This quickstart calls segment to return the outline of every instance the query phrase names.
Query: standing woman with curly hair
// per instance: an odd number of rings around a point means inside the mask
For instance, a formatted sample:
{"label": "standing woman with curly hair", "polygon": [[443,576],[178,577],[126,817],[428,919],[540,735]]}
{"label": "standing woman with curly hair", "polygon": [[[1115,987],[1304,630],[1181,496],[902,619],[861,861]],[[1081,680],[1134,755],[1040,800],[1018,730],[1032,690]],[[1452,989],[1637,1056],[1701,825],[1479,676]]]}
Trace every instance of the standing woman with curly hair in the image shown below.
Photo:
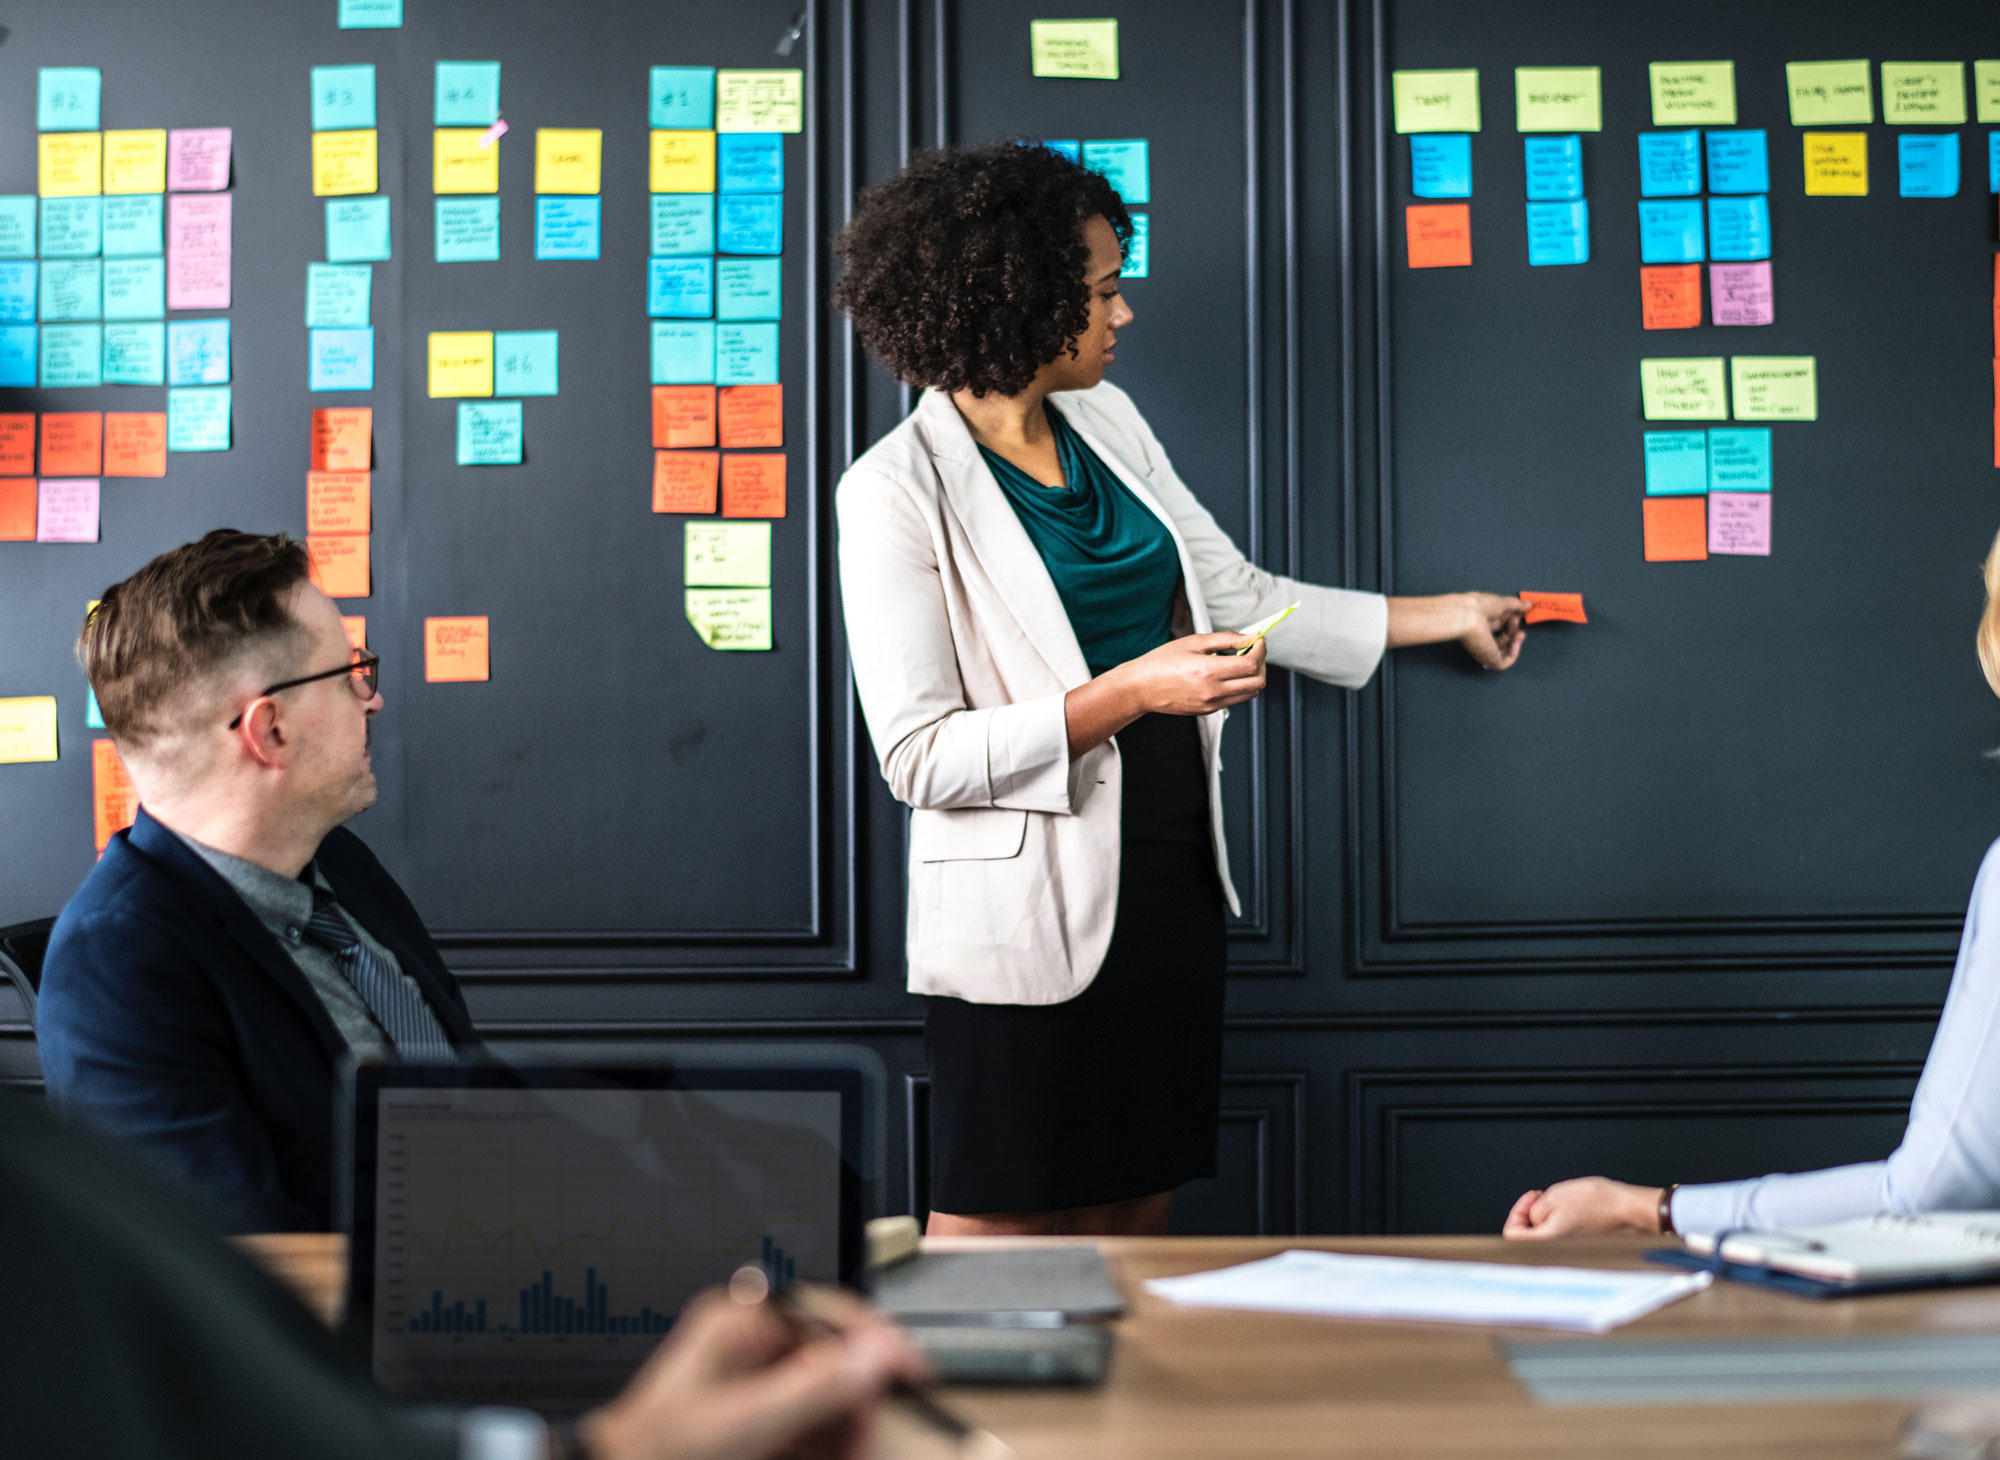
{"label": "standing woman with curly hair", "polygon": [[[1521,649],[1523,604],[1489,593],[1396,599],[1290,581],[1249,564],[1182,482],[1138,409],[1104,377],[1118,332],[1134,319],[1119,286],[1131,219],[1109,183],[1048,148],[1006,142],[926,154],[866,196],[835,246],[846,264],[833,298],[890,371],[925,392],[917,409],[854,464],[838,486],[840,574],[855,679],[872,739],[893,794],[912,807],[907,952],[911,990],[926,996],[933,1234],[1164,1232],[1173,1188],[1215,1171],[1228,910],[1236,910],[1222,835],[1218,745],[1226,710],[1260,694],[1272,662],[1351,689],[1366,683],[1386,647],[1457,640],[1486,668],[1506,669]],[[1257,644],[1234,631],[1297,602],[1297,613]]]}

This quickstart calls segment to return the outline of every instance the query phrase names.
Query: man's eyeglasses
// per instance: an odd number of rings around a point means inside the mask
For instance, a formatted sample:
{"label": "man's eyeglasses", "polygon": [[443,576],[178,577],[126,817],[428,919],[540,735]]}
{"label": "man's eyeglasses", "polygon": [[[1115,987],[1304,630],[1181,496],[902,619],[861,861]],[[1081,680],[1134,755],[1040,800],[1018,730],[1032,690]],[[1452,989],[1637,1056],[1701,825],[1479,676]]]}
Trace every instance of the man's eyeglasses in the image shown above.
{"label": "man's eyeglasses", "polygon": [[[358,698],[365,700],[372,699],[376,692],[378,677],[379,655],[364,651],[356,651],[356,656],[346,665],[270,686],[264,689],[256,698],[261,699],[291,688],[344,675],[351,676],[351,687]],[[239,713],[226,727],[234,731],[242,723],[243,714]]]}

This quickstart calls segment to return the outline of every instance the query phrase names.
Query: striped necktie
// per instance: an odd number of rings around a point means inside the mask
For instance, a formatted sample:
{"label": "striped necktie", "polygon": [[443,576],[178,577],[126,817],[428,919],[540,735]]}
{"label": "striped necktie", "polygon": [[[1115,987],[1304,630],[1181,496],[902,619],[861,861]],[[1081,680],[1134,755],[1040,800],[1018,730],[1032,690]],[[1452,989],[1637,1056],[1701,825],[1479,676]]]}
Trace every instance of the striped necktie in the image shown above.
{"label": "striped necktie", "polygon": [[392,961],[380,957],[359,939],[331,894],[322,888],[313,887],[313,913],[304,932],[307,937],[332,953],[343,976],[354,988],[399,1055],[432,1058],[454,1054],[450,1038],[422,998]]}

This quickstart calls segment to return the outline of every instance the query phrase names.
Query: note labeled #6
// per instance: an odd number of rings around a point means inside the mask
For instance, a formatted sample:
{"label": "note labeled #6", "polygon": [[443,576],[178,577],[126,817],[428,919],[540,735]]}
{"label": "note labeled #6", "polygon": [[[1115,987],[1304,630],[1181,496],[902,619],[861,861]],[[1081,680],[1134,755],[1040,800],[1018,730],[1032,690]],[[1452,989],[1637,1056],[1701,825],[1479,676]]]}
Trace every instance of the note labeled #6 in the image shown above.
{"label": "note labeled #6", "polygon": [[1581,594],[1522,590],[1516,595],[1528,605],[1526,622],[1530,624],[1554,621],[1581,623],[1588,622]]}

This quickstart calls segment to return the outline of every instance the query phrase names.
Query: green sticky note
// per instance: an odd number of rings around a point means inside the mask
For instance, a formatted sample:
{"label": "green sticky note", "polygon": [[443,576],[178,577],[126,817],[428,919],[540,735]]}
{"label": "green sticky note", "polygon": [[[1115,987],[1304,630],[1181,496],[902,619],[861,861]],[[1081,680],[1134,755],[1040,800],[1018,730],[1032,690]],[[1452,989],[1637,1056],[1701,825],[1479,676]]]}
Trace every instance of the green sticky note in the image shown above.
{"label": "green sticky note", "polygon": [[716,198],[714,194],[653,194],[651,200],[650,253],[654,257],[711,255],[716,252]]}
{"label": "green sticky note", "polygon": [[1129,215],[1132,226],[1132,231],[1121,272],[1121,278],[1129,279],[1149,277],[1149,215],[1145,213],[1133,213]]}
{"label": "green sticky note", "polygon": [[499,117],[500,62],[438,61],[435,66],[434,85],[434,126],[491,126]]}
{"label": "green sticky note", "polygon": [[312,131],[367,129],[376,127],[375,67],[371,64],[312,68]]}
{"label": "green sticky note", "polygon": [[105,260],[102,276],[103,315],[106,320],[156,320],[165,317],[166,262],[161,257]]}
{"label": "green sticky note", "polygon": [[711,384],[716,383],[716,345],[715,326],[712,321],[653,320],[651,330],[651,383],[658,385]]}
{"label": "green sticky note", "polygon": [[37,200],[33,195],[0,196],[0,259],[30,259],[36,256],[36,234]]}
{"label": "green sticky note", "polygon": [[328,199],[326,203],[326,251],[328,260],[335,263],[386,261],[390,259],[390,199],[385,195]]}
{"label": "green sticky note", "polygon": [[372,279],[372,269],[366,265],[343,265],[312,263],[308,265],[305,324],[310,328],[361,328],[369,325]]}
{"label": "green sticky note", "polygon": [[41,263],[39,274],[39,317],[44,321],[75,321],[100,319],[102,315],[102,263],[99,259],[67,260],[44,259]]}
{"label": "green sticky note", "polygon": [[1816,356],[1781,357],[1739,356],[1731,358],[1731,387],[1737,420],[1813,420],[1817,419]]}
{"label": "green sticky note", "polygon": [[719,320],[775,320],[781,318],[781,259],[720,259],[715,264],[715,317]]}
{"label": "green sticky note", "polygon": [[73,67],[43,67],[38,72],[37,131],[96,131],[100,129],[101,71],[97,68]]}
{"label": "green sticky note", "polygon": [[458,403],[457,464],[465,466],[521,464],[523,457],[523,418],[521,401],[462,401]]}
{"label": "green sticky note", "polygon": [[96,257],[102,253],[102,199],[98,197],[41,198],[40,213],[40,253],[43,258],[73,258]]}
{"label": "green sticky note", "polygon": [[1641,360],[1644,413],[1647,420],[1684,419],[1729,419],[1723,360],[1719,357],[1699,358],[1657,358]]}
{"label": "green sticky note", "polygon": [[1654,62],[1649,65],[1653,125],[1671,127],[1708,124],[1734,125],[1737,117],[1733,61],[1705,62]]}
{"label": "green sticky note", "polygon": [[769,651],[772,647],[772,612],[771,591],[767,588],[684,588],[686,616],[706,646],[719,651]]}
{"label": "green sticky note", "polygon": [[500,258],[499,201],[497,197],[469,198],[437,197],[434,204],[435,256],[438,262],[496,261]]}
{"label": "green sticky note", "polygon": [[172,452],[222,451],[230,448],[230,420],[231,386],[172,388],[167,391],[168,436],[167,449]]}
{"label": "green sticky note", "polygon": [[1967,121],[1963,62],[1886,62],[1881,63],[1883,114],[1884,123],[1911,125],[1959,125]]}
{"label": "green sticky note", "polygon": [[1976,118],[1979,123],[2000,123],[2000,60],[1974,61]]}
{"label": "green sticky note", "polygon": [[1517,130],[1524,133],[1602,131],[1600,67],[1535,68],[1521,67],[1515,71],[1516,90]]}
{"label": "green sticky note", "polygon": [[1031,72],[1036,77],[1115,80],[1119,78],[1118,23],[1115,19],[1092,19],[1084,20],[1030,20]]}
{"label": "green sticky note", "polygon": [[559,343],[557,330],[538,331],[504,331],[494,333],[494,395],[499,396],[552,396],[558,393],[559,365]]}
{"label": "green sticky note", "polygon": [[1081,152],[1083,166],[1104,176],[1128,207],[1147,204],[1150,200],[1149,148],[1144,139],[1083,141]]}
{"label": "green sticky note", "polygon": [[1478,132],[1481,127],[1477,69],[1401,70],[1391,75],[1396,132],[1401,133],[1447,132]]}
{"label": "green sticky note", "polygon": [[107,197],[103,199],[102,220],[102,247],[105,258],[157,256],[164,253],[164,199],[161,194]]}
{"label": "green sticky note", "polygon": [[684,581],[686,587],[770,587],[771,524],[767,521],[724,522],[720,521],[687,521],[684,528]]}
{"label": "green sticky note", "polygon": [[45,388],[74,386],[93,387],[102,385],[103,331],[101,324],[46,324],[40,328],[40,385]]}
{"label": "green sticky note", "polygon": [[165,327],[161,322],[148,323],[112,323],[104,326],[102,337],[104,384],[164,386],[166,362]]}
{"label": "green sticky note", "polygon": [[1786,65],[1791,120],[1794,126],[1865,123],[1874,121],[1870,66],[1866,60],[1845,61],[1793,62]]}
{"label": "green sticky note", "polygon": [[401,28],[403,21],[403,0],[338,0],[338,27],[344,29],[377,28]]}

